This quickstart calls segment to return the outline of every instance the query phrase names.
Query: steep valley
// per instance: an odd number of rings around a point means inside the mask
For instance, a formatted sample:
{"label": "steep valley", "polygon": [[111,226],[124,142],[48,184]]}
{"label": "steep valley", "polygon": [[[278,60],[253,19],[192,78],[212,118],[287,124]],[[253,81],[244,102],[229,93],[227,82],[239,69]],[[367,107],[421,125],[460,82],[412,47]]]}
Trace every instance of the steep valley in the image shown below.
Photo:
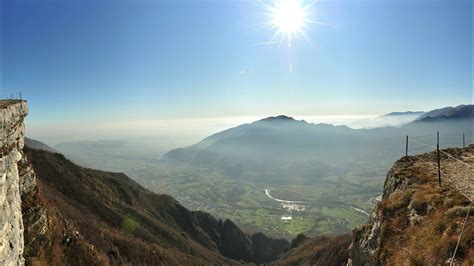
{"label": "steep valley", "polygon": [[[474,184],[472,177],[474,162],[474,144],[464,148],[440,149],[441,186],[438,179],[436,151],[400,158],[390,169],[385,179],[380,203],[366,198],[366,204],[375,204],[368,219],[358,208],[357,195],[348,194],[347,202],[339,200],[344,191],[344,182],[331,184],[342,194],[334,198],[327,191],[319,190],[321,202],[316,201],[312,193],[327,180],[315,182],[313,187],[304,182],[296,186],[277,187],[257,182],[251,190],[235,180],[212,175],[205,169],[188,168],[183,176],[164,168],[162,174],[176,177],[184,193],[191,199],[206,197],[215,202],[213,212],[226,214],[226,207],[218,200],[222,195],[249,211],[240,216],[250,223],[262,224],[276,230],[289,232],[284,239],[271,238],[259,232],[260,225],[253,228],[240,227],[228,219],[217,219],[207,212],[188,210],[170,195],[153,193],[122,173],[95,170],[79,166],[43,144],[27,140],[35,147],[24,147],[24,119],[28,112],[26,101],[0,101],[1,122],[0,193],[0,227],[0,265],[226,265],[249,264],[300,265],[439,265],[449,263],[456,265],[472,265],[474,261],[474,234],[472,220],[474,213],[471,209]],[[353,225],[352,234],[331,235],[314,232],[315,236],[309,237],[299,234],[318,223],[319,229],[329,217],[335,217],[334,222],[342,227],[331,227],[347,233]],[[291,222],[280,221],[282,211],[288,212],[291,208],[293,216]],[[354,225],[343,222],[354,213],[362,216]],[[215,189],[232,188],[219,195]],[[274,224],[268,221],[268,216],[275,216]],[[342,218],[334,211],[346,212]],[[172,186],[158,185],[168,191]],[[266,206],[258,209],[247,206]],[[199,184],[198,189],[189,189]],[[305,215],[297,216],[302,210]]]}
{"label": "steep valley", "polygon": [[[37,207],[34,200],[28,200],[29,197],[38,197],[44,207],[38,207],[47,213],[48,220],[58,221],[59,225],[45,225],[37,231],[26,226],[26,236],[27,244],[25,258],[32,261],[41,260],[52,262],[67,258],[71,264],[80,262],[84,255],[73,250],[83,249],[96,255],[93,263],[117,264],[132,263],[159,264],[163,263],[170,264],[205,263],[236,263],[231,260],[259,263],[274,260],[288,244],[285,240],[275,240],[268,238],[262,234],[252,235],[245,234],[229,220],[217,220],[205,212],[190,212],[169,196],[155,194],[144,189],[123,174],[103,172],[83,168],[75,165],[61,155],[39,150],[28,149],[26,153],[37,175],[38,185],[37,195],[26,196],[23,208],[25,214],[33,212]],[[52,252],[59,242],[65,253]],[[45,232],[44,237],[38,237],[38,232]],[[63,234],[56,232],[62,227]]]}
{"label": "steep valley", "polygon": [[[398,128],[389,127],[369,129],[355,129],[325,124],[314,124],[296,120],[286,115],[266,118],[219,132],[191,146],[170,151],[163,158],[158,156],[146,158],[139,154],[125,152],[124,147],[133,145],[115,141],[98,141],[95,147],[92,142],[70,142],[54,146],[69,158],[87,167],[98,167],[102,170],[123,172],[151,191],[170,194],[189,209],[206,211],[222,219],[230,219],[247,232],[263,232],[271,237],[291,239],[302,233],[311,236],[344,233],[363,223],[383,191],[385,177],[393,162],[404,154],[405,136],[423,136],[415,140],[436,146],[436,129],[441,131],[441,147],[462,146],[462,132],[466,132],[466,143],[472,143],[471,120],[440,121],[436,120],[412,122]],[[265,189],[270,189],[275,197],[293,201],[304,201],[303,211],[294,211],[267,197]],[[410,152],[417,154],[432,150],[432,147],[410,143]],[[292,223],[282,222],[281,217],[292,216]],[[435,109],[430,115],[444,113]]]}

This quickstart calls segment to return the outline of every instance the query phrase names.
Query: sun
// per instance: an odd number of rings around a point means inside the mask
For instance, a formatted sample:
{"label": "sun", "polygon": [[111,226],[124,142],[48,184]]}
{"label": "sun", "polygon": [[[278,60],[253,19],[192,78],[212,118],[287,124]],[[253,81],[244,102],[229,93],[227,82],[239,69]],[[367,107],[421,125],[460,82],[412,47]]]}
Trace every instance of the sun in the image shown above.
{"label": "sun", "polygon": [[301,31],[303,27],[305,20],[305,15],[304,10],[299,2],[300,1],[289,0],[284,1],[280,1],[272,14],[273,18],[272,22],[275,26],[279,28],[279,31],[289,34],[293,34]]}
{"label": "sun", "polygon": [[274,5],[264,5],[265,8],[269,15],[270,19],[267,23],[268,26],[277,29],[273,37],[273,41],[277,40],[281,42],[285,39],[287,40],[289,46],[291,46],[292,40],[296,37],[301,36],[307,39],[307,37],[304,31],[306,24],[312,21],[308,17],[308,8],[312,5],[310,4],[304,5],[303,0],[275,0]]}

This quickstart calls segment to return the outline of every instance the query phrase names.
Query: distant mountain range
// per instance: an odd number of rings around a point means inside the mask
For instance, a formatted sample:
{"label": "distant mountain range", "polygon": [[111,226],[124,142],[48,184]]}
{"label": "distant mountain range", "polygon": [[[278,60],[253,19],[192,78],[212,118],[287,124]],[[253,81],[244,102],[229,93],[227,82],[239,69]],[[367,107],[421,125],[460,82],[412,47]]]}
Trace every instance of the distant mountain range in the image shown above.
{"label": "distant mountain range", "polygon": [[474,105],[470,104],[468,105],[461,105],[454,107],[446,107],[429,111],[430,112],[416,111],[393,112],[380,116],[383,117],[410,117],[415,118],[411,122],[415,121],[420,122],[428,122],[439,121],[443,120],[450,121],[462,119],[472,119],[474,116]]}
{"label": "distant mountain range", "polygon": [[413,115],[421,115],[425,113],[426,112],[420,111],[407,111],[403,112],[393,112],[383,115],[384,116],[396,116]]}
{"label": "distant mountain range", "polygon": [[353,136],[357,138],[364,138],[363,134],[358,134],[356,130],[343,126],[335,126],[327,124],[321,124],[315,125],[286,116],[275,116],[266,118],[249,124],[245,124],[215,134],[187,148],[179,148],[171,151],[164,155],[165,160],[172,160],[186,162],[197,165],[215,167],[222,169],[229,175],[237,177],[256,170],[264,171],[278,168],[284,177],[288,174],[287,168],[292,166],[295,171],[301,164],[311,163],[306,166],[312,169],[312,176],[316,171],[320,176],[337,174],[339,170],[324,160],[314,161],[316,154],[312,151],[324,149],[329,153],[336,150],[340,143],[340,139],[346,136]]}
{"label": "distant mountain range", "polygon": [[421,122],[439,121],[444,120],[472,119],[474,116],[474,105],[460,105],[456,107],[447,107],[433,110],[422,115],[415,120]]}
{"label": "distant mountain range", "polygon": [[[244,124],[212,135],[197,143],[188,147],[175,149],[165,154],[164,160],[184,162],[200,166],[215,167],[234,177],[246,177],[262,181],[265,177],[265,172],[273,172],[277,171],[282,178],[301,178],[308,180],[316,176],[320,177],[336,175],[344,171],[343,165],[348,165],[348,162],[365,159],[373,160],[375,154],[380,154],[379,160],[383,158],[391,161],[400,156],[405,135],[420,135],[433,134],[437,131],[456,133],[472,132],[473,105],[444,108],[421,114],[419,118],[399,128],[387,127],[368,129],[354,129],[344,126],[336,126],[328,124],[314,124],[283,115],[265,118],[248,124]],[[395,112],[387,115],[395,116],[419,114],[417,112]],[[427,122],[420,125],[419,121]],[[276,177],[272,176],[273,182]]]}

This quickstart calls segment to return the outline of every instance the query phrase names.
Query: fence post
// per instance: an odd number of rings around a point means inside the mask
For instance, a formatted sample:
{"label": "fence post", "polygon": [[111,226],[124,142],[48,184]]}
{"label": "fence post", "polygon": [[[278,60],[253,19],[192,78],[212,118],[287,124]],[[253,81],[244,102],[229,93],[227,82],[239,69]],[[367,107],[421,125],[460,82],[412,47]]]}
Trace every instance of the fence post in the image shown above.
{"label": "fence post", "polygon": [[408,162],[408,134],[406,137],[406,148],[405,157],[405,161]]}
{"label": "fence post", "polygon": [[465,135],[463,132],[462,139],[463,143],[462,141],[463,145],[462,147],[465,148]]}
{"label": "fence post", "polygon": [[19,95],[20,101],[22,98],[22,94],[20,90]]}
{"label": "fence post", "polygon": [[437,160],[438,172],[439,186],[441,186],[441,176],[440,163],[440,159],[439,142],[439,131],[437,131]]}

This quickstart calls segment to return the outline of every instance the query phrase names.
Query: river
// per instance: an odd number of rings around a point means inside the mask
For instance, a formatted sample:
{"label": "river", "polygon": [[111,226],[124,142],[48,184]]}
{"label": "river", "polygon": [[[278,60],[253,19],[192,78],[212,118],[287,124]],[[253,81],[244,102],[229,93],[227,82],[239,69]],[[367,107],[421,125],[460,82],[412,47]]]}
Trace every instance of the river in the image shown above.
{"label": "river", "polygon": [[[278,202],[284,203],[295,204],[308,204],[311,202],[299,201],[293,201],[281,199],[276,198],[271,195],[269,189],[265,189],[265,193],[267,197]],[[338,205],[342,207],[350,208],[360,213],[362,213],[366,215],[366,216],[370,216],[370,214],[366,211],[364,210],[351,205],[343,204]]]}

